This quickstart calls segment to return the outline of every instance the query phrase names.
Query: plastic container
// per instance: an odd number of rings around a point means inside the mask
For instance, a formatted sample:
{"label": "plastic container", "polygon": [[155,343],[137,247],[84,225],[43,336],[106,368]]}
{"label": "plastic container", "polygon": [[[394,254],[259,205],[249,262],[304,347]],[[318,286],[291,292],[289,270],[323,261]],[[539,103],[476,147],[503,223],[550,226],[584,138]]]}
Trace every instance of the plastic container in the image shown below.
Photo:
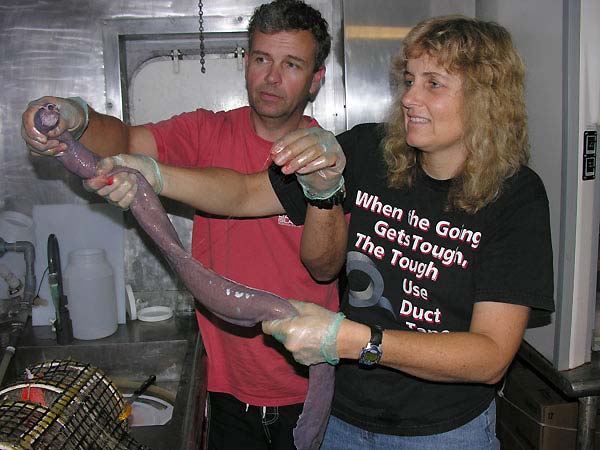
{"label": "plastic container", "polygon": [[[0,237],[9,243],[13,243],[17,241],[28,241],[35,245],[34,221],[28,216],[14,211],[2,211],[0,214]],[[12,252],[6,252],[0,259],[0,263],[5,264],[15,276],[24,282],[25,268],[25,261],[22,253]],[[7,283],[0,276],[0,300],[9,296]]]}
{"label": "plastic container", "polygon": [[173,314],[171,308],[164,306],[153,306],[140,309],[138,313],[138,320],[148,322],[156,322],[166,320],[171,318]]}
{"label": "plastic container", "polygon": [[69,253],[68,262],[64,275],[64,290],[68,300],[68,306],[73,326],[73,335],[75,339],[88,340],[99,339],[113,334],[117,329],[118,317],[114,273],[106,257],[106,252],[102,249],[78,249]]}

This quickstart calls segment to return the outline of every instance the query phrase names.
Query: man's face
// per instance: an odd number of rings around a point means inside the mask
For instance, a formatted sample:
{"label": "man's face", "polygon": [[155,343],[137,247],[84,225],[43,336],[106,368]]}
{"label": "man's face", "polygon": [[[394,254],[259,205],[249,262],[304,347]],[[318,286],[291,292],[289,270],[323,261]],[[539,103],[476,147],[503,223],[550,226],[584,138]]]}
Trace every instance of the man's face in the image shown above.
{"label": "man's face", "polygon": [[320,81],[324,74],[324,67],[314,73],[314,68],[316,52],[316,43],[311,33],[305,30],[287,31],[266,34],[256,31],[253,37],[250,53],[246,55],[246,84],[250,106],[259,117],[265,119],[280,119],[284,121],[302,114],[307,103],[309,96],[315,93],[318,89]]}

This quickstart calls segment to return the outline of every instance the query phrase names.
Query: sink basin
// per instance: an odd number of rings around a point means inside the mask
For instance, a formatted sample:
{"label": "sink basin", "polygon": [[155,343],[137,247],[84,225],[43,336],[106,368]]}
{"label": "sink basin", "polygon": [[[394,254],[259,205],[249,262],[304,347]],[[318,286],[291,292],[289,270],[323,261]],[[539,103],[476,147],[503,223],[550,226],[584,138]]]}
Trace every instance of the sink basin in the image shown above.
{"label": "sink basin", "polygon": [[82,363],[88,363],[102,370],[126,396],[135,390],[149,375],[156,374],[156,381],[145,394],[170,402],[173,406],[171,419],[163,425],[140,426],[132,427],[130,433],[136,440],[154,450],[195,449],[200,440],[198,423],[201,423],[203,408],[199,406],[205,377],[201,360],[202,346],[197,329],[179,328],[173,318],[160,322],[146,322],[132,321],[119,326],[116,333],[106,338],[90,341],[76,340],[70,345],[57,345],[51,327],[32,327],[19,340],[16,353],[11,362],[5,384],[13,380],[28,366],[57,359],[72,359]]}

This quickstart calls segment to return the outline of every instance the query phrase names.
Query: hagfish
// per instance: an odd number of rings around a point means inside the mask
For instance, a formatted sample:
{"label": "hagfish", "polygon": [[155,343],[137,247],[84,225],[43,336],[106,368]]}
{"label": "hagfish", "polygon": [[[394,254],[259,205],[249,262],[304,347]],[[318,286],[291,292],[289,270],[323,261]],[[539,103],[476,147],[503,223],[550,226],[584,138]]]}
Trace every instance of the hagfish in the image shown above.
{"label": "hagfish", "polygon": [[[251,288],[221,276],[204,266],[190,255],[184,248],[157,195],[141,173],[136,170],[125,167],[116,167],[108,176],[122,172],[135,173],[138,183],[138,189],[130,208],[133,215],[141,227],[158,247],[163,255],[197,301],[213,314],[230,323],[246,327],[251,327],[262,321],[292,317],[297,314],[296,309],[286,300],[271,293]],[[326,363],[309,366],[309,387],[303,409],[293,433],[295,446],[300,450],[317,450],[320,446],[325,430],[333,394],[334,368]],[[64,132],[56,139],[67,144],[67,150],[56,156],[66,169],[82,178],[87,179],[94,177],[100,158],[72,137],[69,132]],[[35,117],[35,127],[45,135],[58,124],[59,112],[55,105],[48,104],[41,107]]]}

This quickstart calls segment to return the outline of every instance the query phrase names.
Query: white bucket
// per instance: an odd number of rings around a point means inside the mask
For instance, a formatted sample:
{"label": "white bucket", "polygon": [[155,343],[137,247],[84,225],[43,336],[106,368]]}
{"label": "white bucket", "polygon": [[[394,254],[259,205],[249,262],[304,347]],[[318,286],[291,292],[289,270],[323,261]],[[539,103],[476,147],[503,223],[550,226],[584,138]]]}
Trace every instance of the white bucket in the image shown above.
{"label": "white bucket", "polygon": [[88,340],[97,339],[109,336],[117,330],[117,307],[114,274],[112,269],[107,260],[105,249],[78,249],[69,253],[68,263],[64,275],[64,290],[68,300],[68,306],[73,327],[73,335],[75,339]]}
{"label": "white bucket", "polygon": [[[2,211],[0,214],[0,238],[4,239],[7,243],[13,243],[17,241],[28,241],[35,245],[34,221],[25,214],[13,211]],[[24,283],[25,267],[25,262],[23,253],[11,252],[6,252],[0,259],[0,263],[6,265],[12,273]],[[9,297],[8,287],[4,279],[0,278],[0,299]]]}

